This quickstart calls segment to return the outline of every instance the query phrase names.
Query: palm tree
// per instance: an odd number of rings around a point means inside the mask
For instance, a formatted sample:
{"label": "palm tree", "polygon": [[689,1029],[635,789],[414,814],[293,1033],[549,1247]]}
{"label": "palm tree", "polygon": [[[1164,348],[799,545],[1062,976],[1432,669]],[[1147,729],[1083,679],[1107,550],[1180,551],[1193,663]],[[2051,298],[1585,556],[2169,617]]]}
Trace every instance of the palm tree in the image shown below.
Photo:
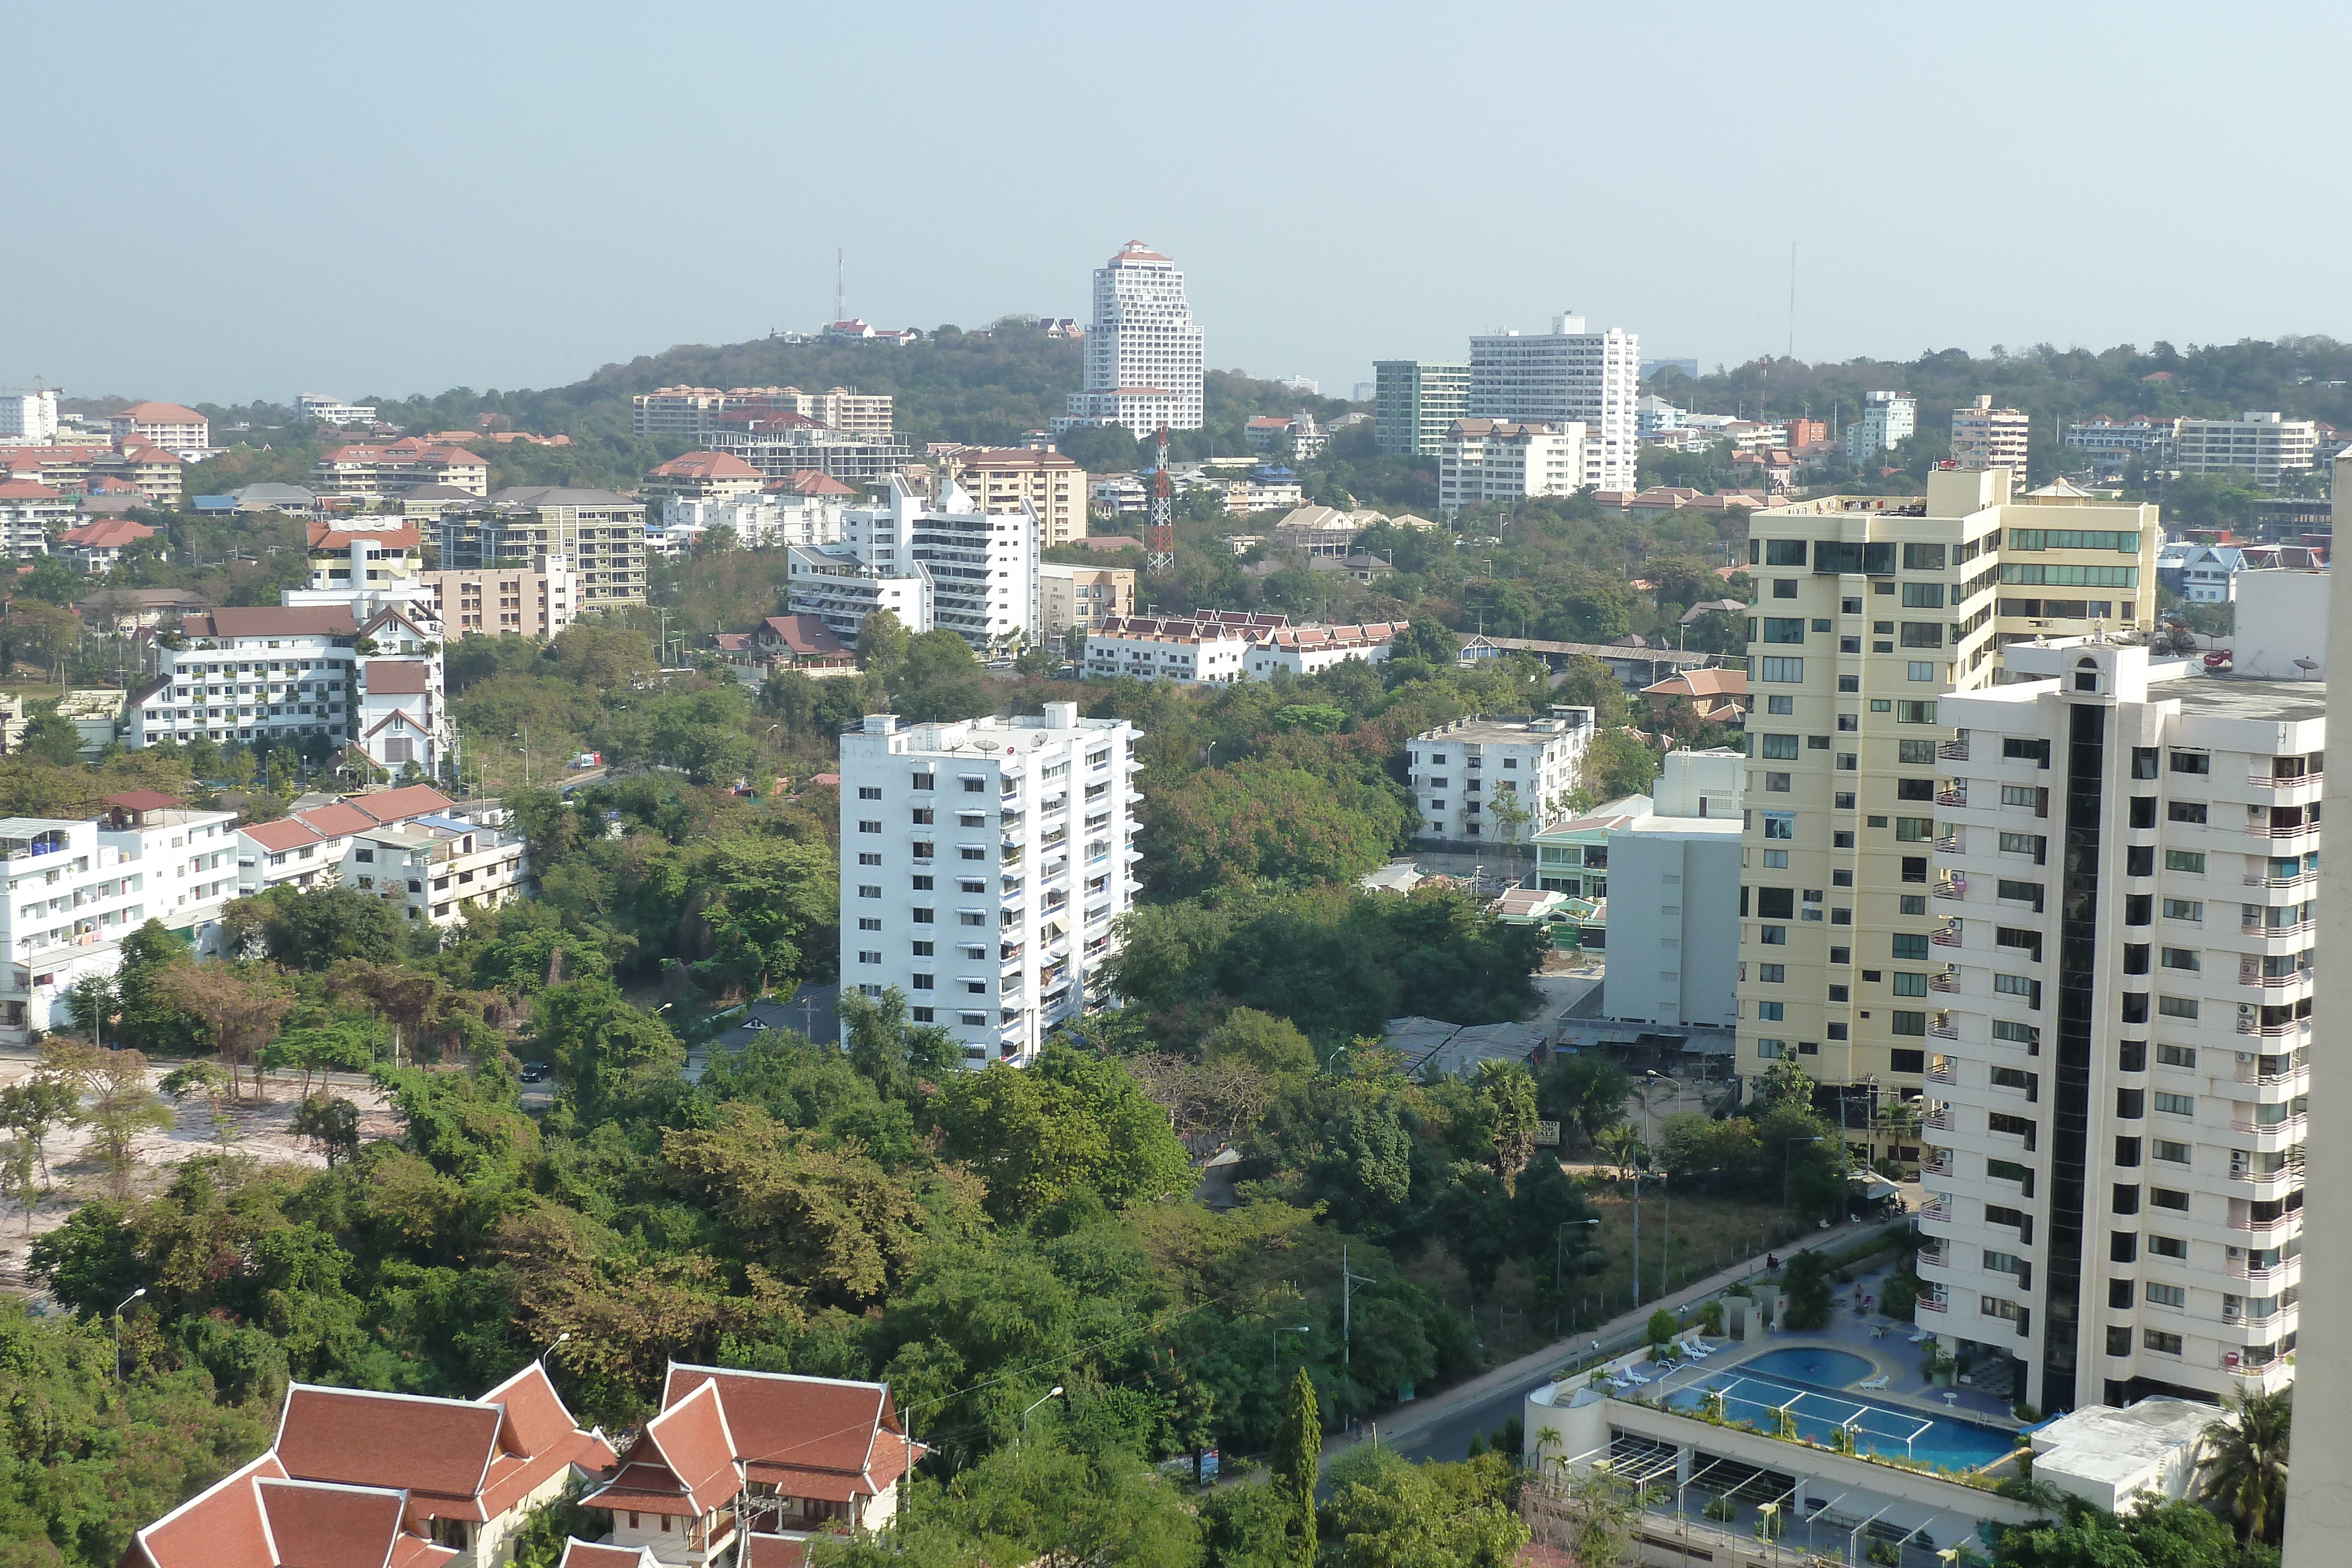
{"label": "palm tree", "polygon": [[2242,1539],[2277,1544],[2283,1531],[2292,1416],[2290,1391],[2245,1391],[2230,1401],[2230,1412],[2208,1424],[2202,1434],[2205,1451],[2199,1464],[2201,1499],[2229,1516]]}
{"label": "palm tree", "polygon": [[1630,1124],[1622,1122],[1604,1130],[1596,1141],[1598,1148],[1617,1166],[1620,1181],[1626,1179],[1645,1151],[1645,1145],[1639,1131]]}

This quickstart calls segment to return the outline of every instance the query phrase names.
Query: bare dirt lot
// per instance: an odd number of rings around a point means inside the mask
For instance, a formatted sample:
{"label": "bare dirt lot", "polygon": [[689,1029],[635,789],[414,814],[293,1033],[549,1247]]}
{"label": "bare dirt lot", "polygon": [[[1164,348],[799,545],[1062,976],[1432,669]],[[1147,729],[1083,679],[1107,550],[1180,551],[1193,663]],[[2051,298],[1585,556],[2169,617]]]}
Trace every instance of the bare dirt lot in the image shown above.
{"label": "bare dirt lot", "polygon": [[[0,1218],[0,1290],[40,1300],[43,1294],[25,1273],[31,1240],[61,1224],[75,1208],[90,1198],[112,1195],[112,1180],[94,1156],[88,1131],[60,1124],[44,1141],[51,1187],[29,1218],[11,1203]],[[266,1101],[253,1099],[250,1074],[246,1074],[246,1098],[226,1106],[227,1146],[241,1155],[265,1162],[324,1168],[325,1158],[310,1141],[294,1136],[288,1128],[302,1095],[299,1074],[271,1077]],[[205,1099],[193,1097],[182,1102],[162,1101],[174,1114],[171,1129],[141,1135],[131,1146],[135,1166],[129,1181],[132,1195],[152,1192],[168,1186],[178,1165],[192,1155],[222,1148],[222,1130]],[[397,1135],[399,1125],[380,1091],[364,1076],[335,1074],[331,1091],[352,1101],[360,1113],[362,1140]],[[0,1059],[0,1087],[32,1075],[40,1064],[27,1052]],[[146,1077],[153,1088],[178,1062],[152,1063]]]}

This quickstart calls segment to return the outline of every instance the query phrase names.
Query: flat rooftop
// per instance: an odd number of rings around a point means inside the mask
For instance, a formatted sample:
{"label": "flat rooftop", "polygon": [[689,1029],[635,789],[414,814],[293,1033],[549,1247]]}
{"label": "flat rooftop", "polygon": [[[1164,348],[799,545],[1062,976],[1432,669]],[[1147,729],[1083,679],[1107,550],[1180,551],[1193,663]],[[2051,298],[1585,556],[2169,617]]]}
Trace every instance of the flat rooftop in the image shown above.
{"label": "flat rooftop", "polygon": [[[2193,676],[2161,687],[2161,695],[2179,699],[2182,713],[2269,722],[2297,722],[2326,717],[2326,684],[2324,680],[2293,681],[2210,676]],[[2158,688],[2151,687],[2150,697],[2158,695]]]}
{"label": "flat rooftop", "polygon": [[2221,1413],[2215,1406],[2162,1396],[2149,1396],[2126,1408],[2095,1406],[2079,1408],[2034,1432],[2032,1440],[2038,1464],[2074,1476],[2126,1487],[2136,1483],[2173,1448],[2197,1443],[2205,1427]]}

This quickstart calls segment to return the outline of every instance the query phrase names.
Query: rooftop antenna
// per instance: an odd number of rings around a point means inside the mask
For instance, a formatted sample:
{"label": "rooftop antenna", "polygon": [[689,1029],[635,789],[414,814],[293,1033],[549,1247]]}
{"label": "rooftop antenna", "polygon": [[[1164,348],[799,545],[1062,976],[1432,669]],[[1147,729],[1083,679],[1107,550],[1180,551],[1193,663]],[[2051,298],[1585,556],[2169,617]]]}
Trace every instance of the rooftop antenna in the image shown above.
{"label": "rooftop antenna", "polygon": [[845,305],[845,259],[844,248],[836,247],[836,305],[835,319],[837,322],[848,320]]}

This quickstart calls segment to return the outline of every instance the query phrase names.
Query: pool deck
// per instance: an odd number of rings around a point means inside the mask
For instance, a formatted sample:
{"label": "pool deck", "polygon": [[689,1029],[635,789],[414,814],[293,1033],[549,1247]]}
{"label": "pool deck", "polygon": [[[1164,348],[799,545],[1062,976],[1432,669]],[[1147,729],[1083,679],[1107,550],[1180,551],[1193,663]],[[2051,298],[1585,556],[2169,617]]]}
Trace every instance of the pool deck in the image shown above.
{"label": "pool deck", "polygon": [[1703,1381],[1767,1351],[1785,1348],[1828,1347],[1859,1355],[1873,1363],[1873,1375],[1889,1377],[1886,1388],[1868,1390],[1850,1387],[1837,1392],[1863,1400],[1931,1416],[1959,1416],[2011,1432],[2020,1428],[2007,1399],[1955,1384],[1950,1402],[1926,1377],[1923,1367],[1937,1349],[1934,1342],[1912,1344],[1907,1336],[1936,1326],[1932,1320],[1917,1324],[1899,1322],[1873,1312],[1858,1316],[1852,1309],[1856,1291],[1882,1298],[1884,1274],[1875,1274],[1839,1288],[1830,1322],[1818,1330],[1768,1331],[1762,1338],[1747,1342],[1711,1341],[1712,1358],[1679,1368],[1637,1391],[1653,1400]]}

